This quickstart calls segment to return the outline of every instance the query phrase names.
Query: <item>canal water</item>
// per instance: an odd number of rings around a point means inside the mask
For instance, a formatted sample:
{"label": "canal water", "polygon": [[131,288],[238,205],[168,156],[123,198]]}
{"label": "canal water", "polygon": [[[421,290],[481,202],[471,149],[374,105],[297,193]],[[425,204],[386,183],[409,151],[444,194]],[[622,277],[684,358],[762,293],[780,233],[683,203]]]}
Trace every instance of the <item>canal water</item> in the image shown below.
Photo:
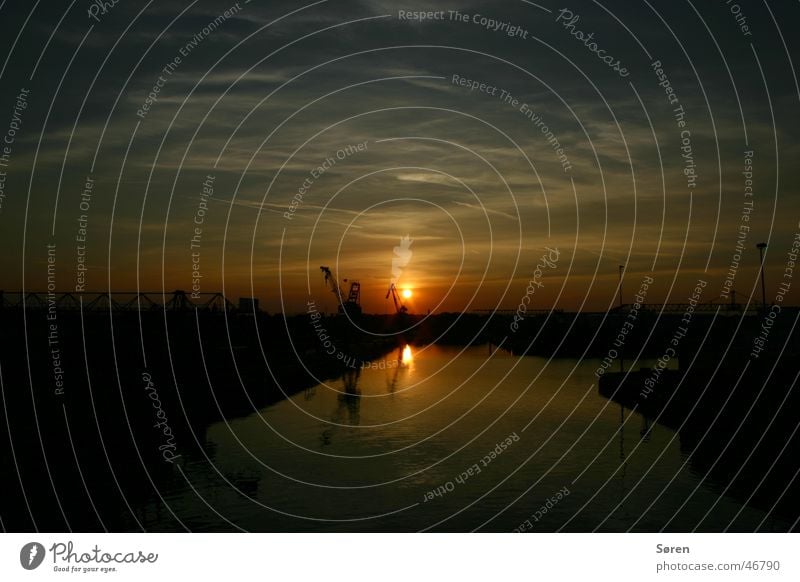
{"label": "canal water", "polygon": [[[202,452],[183,459],[182,478],[161,493],[173,516],[191,530],[307,531],[596,531],[784,530],[788,526],[724,493],[724,487],[697,471],[687,451],[681,451],[681,435],[598,395],[595,373],[600,360],[549,359],[517,356],[487,347],[414,346],[400,349],[340,379],[328,381],[245,417],[212,424],[204,435]],[[165,509],[142,508],[143,525],[152,531],[164,527]]]}

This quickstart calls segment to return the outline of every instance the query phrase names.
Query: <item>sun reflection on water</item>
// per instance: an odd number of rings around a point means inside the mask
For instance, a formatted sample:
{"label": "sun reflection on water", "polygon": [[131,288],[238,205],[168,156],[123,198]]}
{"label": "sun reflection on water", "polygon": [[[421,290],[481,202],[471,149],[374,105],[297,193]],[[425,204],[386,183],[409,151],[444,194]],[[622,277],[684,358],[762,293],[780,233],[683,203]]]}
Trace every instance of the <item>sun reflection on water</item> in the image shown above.
{"label": "sun reflection on water", "polygon": [[410,366],[413,362],[413,354],[410,345],[407,344],[403,349],[401,359],[401,365]]}

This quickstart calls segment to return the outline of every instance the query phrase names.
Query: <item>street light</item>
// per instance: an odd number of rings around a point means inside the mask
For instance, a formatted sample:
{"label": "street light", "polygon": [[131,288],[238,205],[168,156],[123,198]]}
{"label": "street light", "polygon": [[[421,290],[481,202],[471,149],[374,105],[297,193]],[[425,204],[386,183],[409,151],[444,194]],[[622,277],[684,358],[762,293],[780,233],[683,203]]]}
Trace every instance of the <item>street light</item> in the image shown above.
{"label": "street light", "polygon": [[767,243],[761,242],[756,245],[760,252],[760,271],[761,279],[762,301],[762,307],[765,311],[766,309],[765,278],[764,277],[764,250],[767,246]]}
{"label": "street light", "polygon": [[623,294],[622,296],[623,288],[622,286],[623,282],[623,274],[624,268],[623,264],[618,266],[619,272],[619,307],[622,308],[623,304]]}

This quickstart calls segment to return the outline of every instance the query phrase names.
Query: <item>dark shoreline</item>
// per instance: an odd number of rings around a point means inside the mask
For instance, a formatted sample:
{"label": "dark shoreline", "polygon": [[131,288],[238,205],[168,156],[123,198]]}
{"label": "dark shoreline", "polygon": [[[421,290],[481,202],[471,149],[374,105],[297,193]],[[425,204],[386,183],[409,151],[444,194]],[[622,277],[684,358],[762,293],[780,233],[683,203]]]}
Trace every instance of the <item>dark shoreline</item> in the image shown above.
{"label": "dark shoreline", "polygon": [[[525,320],[516,333],[509,333],[509,315],[450,314],[397,317],[363,315],[358,324],[371,333],[356,331],[345,316],[331,316],[320,319],[331,345],[326,346],[307,315],[291,316],[204,311],[84,312],[66,310],[57,312],[57,346],[64,393],[57,393],[50,323],[45,310],[4,309],[0,314],[0,363],[3,417],[10,430],[0,468],[5,476],[0,513],[8,531],[137,531],[135,513],[145,506],[159,506],[160,492],[184,483],[180,463],[210,454],[204,433],[212,422],[246,415],[327,380],[337,378],[406,344],[499,345],[517,355],[604,358],[618,335],[625,313],[538,315]],[[642,400],[630,386],[639,386],[652,371],[637,371],[625,379],[613,370],[627,366],[634,357],[659,358],[680,322],[679,315],[643,313],[634,331],[626,335],[625,345],[598,381],[600,394],[673,428],[680,427],[681,446],[697,471],[711,470],[720,491],[731,481],[730,494],[744,501],[754,484],[730,474],[747,460],[736,452],[750,452],[782,397],[789,396],[781,415],[758,450],[773,451],[749,460],[747,476],[772,474],[752,502],[760,508],[789,484],[788,499],[800,492],[793,480],[796,463],[785,459],[800,458],[796,434],[777,470],[758,463],[757,458],[770,458],[797,425],[793,412],[800,404],[791,387],[799,345],[788,314],[773,330],[770,341],[787,349],[760,400],[759,411],[724,454],[725,462],[712,467],[744,415],[771,362],[767,356],[756,364],[728,408],[729,416],[715,428],[711,437],[700,440],[711,415],[716,412],[747,353],[760,317],[697,317],[675,354],[682,367],[691,357],[702,363],[685,379],[681,394],[668,408],[663,405],[677,376],[664,372],[652,397]],[[736,338],[719,375],[694,413],[688,412],[709,370],[731,338]],[[243,490],[253,486],[246,474],[237,477]],[[793,502],[783,502],[782,514],[794,512]],[[164,520],[175,520],[165,509]]]}

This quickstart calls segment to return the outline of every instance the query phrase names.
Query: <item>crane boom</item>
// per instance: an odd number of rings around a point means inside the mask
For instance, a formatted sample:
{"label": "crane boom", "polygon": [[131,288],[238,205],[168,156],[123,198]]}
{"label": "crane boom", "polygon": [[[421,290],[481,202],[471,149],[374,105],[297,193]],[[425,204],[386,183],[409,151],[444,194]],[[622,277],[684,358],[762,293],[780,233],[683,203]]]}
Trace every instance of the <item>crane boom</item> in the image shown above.
{"label": "crane boom", "polygon": [[332,292],[336,295],[341,303],[342,300],[341,292],[335,278],[332,273],[329,267],[325,266],[320,266],[320,269],[323,273],[326,284],[330,286]]}
{"label": "crane boom", "polygon": [[387,300],[391,295],[397,314],[404,314],[407,312],[407,308],[403,305],[399,297],[395,284],[391,283],[387,292],[386,296]]}
{"label": "crane boom", "polygon": [[[323,273],[325,281],[337,298],[338,308],[338,313],[346,313],[352,317],[357,316],[361,314],[360,296],[360,283],[357,281],[351,281],[348,295],[346,301],[335,277],[328,266],[321,266],[320,269]],[[345,278],[343,282],[349,282]]]}

